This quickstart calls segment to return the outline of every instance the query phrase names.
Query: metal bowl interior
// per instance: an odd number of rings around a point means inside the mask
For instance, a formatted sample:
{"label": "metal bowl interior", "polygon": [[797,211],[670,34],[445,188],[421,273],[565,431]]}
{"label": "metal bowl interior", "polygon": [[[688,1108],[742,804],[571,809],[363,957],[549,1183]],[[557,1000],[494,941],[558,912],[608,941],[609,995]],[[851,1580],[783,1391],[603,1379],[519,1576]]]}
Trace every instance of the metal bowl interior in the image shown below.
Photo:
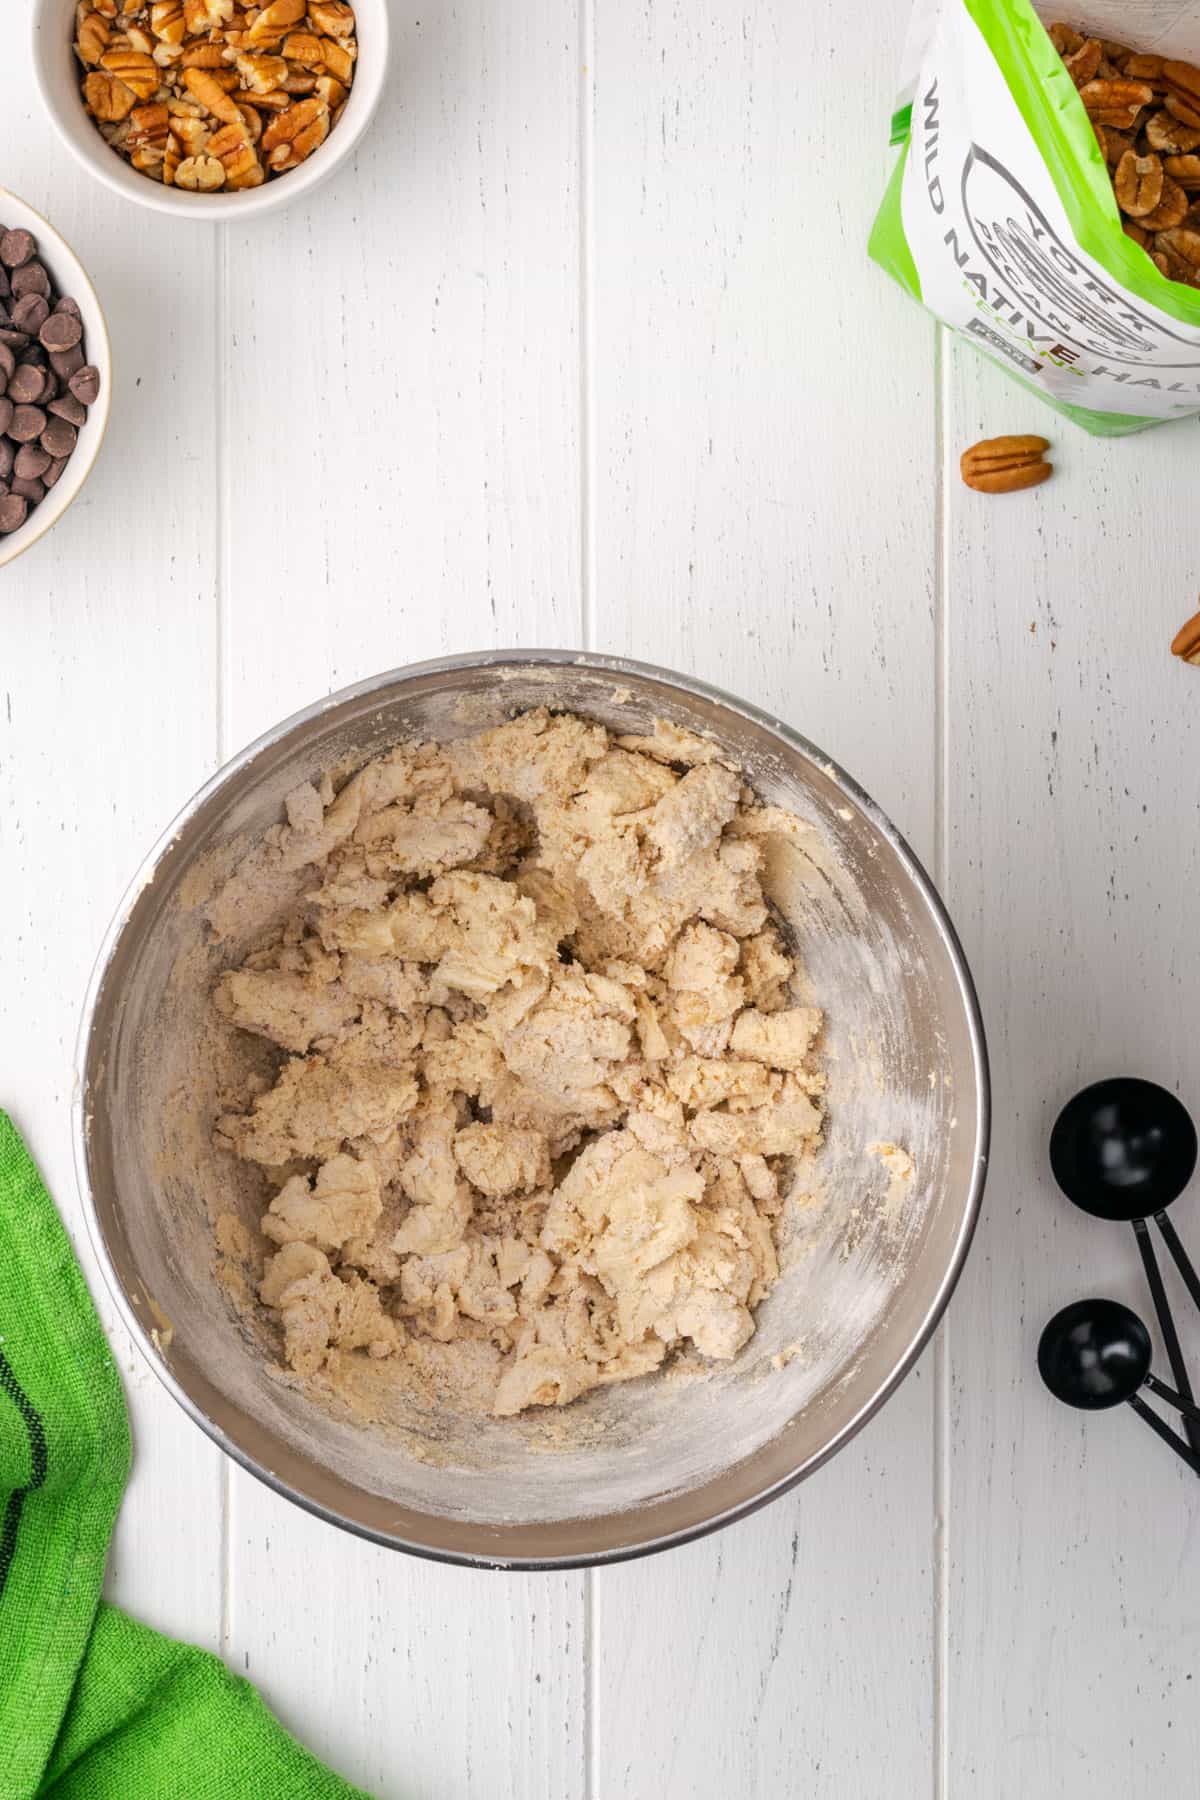
{"label": "metal bowl interior", "polygon": [[[284,1494],[343,1527],[420,1554],[491,1566],[568,1566],[660,1549],[739,1516],[816,1468],[880,1406],[918,1355],[947,1301],[968,1246],[982,1192],[988,1132],[987,1061],[970,977],[942,906],[908,848],[854,783],[783,725],[698,683],[641,665],[553,651],[471,656],[399,671],[339,694],[278,727],[224,769],[175,822],[130,888],[99,960],[83,1022],[76,1144],[80,1179],[97,1248],[125,1318],[175,1397],[229,1453]],[[715,737],[763,798],[796,812],[812,829],[798,844],[780,840],[768,859],[768,889],[797,942],[810,992],[826,1008],[831,1122],[806,1205],[795,1209],[782,1278],[759,1309],[757,1333],[733,1364],[599,1389],[566,1409],[492,1422],[393,1417],[380,1405],[373,1423],[316,1404],[270,1369],[268,1329],[237,1310],[215,1275],[210,1218],[228,1203],[229,1177],[209,1143],[216,1096],[200,1045],[207,993],[218,970],[202,906],[215,875],[282,814],[283,796],[302,781],[408,738],[455,737],[539,704],[578,711],[620,732],[644,730],[658,716]],[[869,1146],[892,1142],[912,1154],[915,1179],[896,1185]]]}

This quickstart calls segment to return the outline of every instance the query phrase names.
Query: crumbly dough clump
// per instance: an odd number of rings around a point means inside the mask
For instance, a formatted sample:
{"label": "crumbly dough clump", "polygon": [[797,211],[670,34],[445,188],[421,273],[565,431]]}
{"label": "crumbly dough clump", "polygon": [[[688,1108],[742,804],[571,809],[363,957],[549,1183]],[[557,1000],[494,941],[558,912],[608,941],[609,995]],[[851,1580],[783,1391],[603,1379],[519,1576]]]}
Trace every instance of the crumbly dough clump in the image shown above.
{"label": "crumbly dough clump", "polygon": [[793,818],[760,804],[708,742],[666,725],[644,738],[618,740],[585,719],[535,710],[461,742],[396,747],[337,788],[329,779],[289,796],[287,818],[253,854],[256,880],[311,871],[302,903],[214,991],[223,1019],[279,1047],[275,1080],[253,1079],[216,1126],[223,1145],[261,1170],[271,1197],[261,1227],[272,1246],[258,1292],[281,1326],[286,1363],[308,1376],[348,1354],[419,1359],[423,1340],[450,1347],[488,1371],[487,1405],[498,1416],[569,1402],[596,1386],[647,1374],[679,1347],[730,1360],[754,1333],[753,1310],[778,1276],[777,1227],[796,1164],[820,1143],[823,1081],[813,1060],[821,1013],[792,1001],[793,962],[767,910],[760,879],[765,840],[800,828]]}

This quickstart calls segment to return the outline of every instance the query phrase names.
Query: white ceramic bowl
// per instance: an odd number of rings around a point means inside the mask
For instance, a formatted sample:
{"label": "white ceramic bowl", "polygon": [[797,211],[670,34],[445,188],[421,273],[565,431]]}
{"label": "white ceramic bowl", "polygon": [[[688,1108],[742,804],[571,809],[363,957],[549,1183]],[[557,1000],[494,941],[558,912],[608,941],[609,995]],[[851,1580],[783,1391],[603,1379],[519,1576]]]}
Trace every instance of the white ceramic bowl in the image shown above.
{"label": "white ceramic bowl", "polygon": [[104,139],[84,106],[81,89],[83,72],[73,52],[76,0],[33,0],[33,62],[39,89],[51,118],[64,142],[80,163],[113,192],[159,212],[209,223],[225,219],[244,219],[278,209],[308,193],[351,156],[378,104],[385,78],[388,56],[388,0],[353,0],[357,19],[358,58],[349,97],[339,120],[323,144],[299,167],[256,188],[232,193],[199,194],[171,188],[133,169]]}
{"label": "white ceramic bowl", "polygon": [[68,244],[41,214],[6,189],[0,187],[0,223],[9,228],[29,230],[37,240],[39,260],[43,261],[58,293],[72,297],[79,307],[84,329],[83,344],[88,361],[100,371],[100,392],[78,434],[77,444],[59,480],[16,532],[0,537],[0,568],[11,562],[48,532],[76,498],[97,458],[109,419],[112,384],[112,357],[107,327],[100,301],[86,271]]}

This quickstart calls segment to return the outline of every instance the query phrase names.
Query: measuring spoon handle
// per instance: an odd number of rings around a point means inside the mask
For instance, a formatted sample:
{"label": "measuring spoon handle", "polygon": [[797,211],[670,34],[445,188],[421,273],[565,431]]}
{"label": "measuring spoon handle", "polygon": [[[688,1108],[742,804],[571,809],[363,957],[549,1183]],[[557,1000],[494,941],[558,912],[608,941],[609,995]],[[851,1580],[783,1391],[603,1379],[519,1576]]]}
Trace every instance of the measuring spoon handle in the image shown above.
{"label": "measuring spoon handle", "polygon": [[1135,1393],[1129,1397],[1128,1403],[1159,1437],[1169,1445],[1196,1474],[1200,1476],[1200,1457]]}
{"label": "measuring spoon handle", "polygon": [[1200,1308],[1200,1279],[1178,1236],[1173,1225],[1165,1212],[1160,1211],[1153,1216],[1167,1248],[1172,1256],[1195,1304]]}
{"label": "measuring spoon handle", "polygon": [[1144,1385],[1147,1389],[1173,1406],[1188,1420],[1200,1423],[1200,1405],[1186,1398],[1150,1372],[1146,1378]]}
{"label": "measuring spoon handle", "polygon": [[[1191,1384],[1146,1220],[1134,1219],[1132,1224],[1142,1259],[1177,1391],[1189,1402],[1194,1398]],[[1200,1452],[1200,1424],[1189,1420],[1185,1427],[1188,1442],[1194,1452]]]}

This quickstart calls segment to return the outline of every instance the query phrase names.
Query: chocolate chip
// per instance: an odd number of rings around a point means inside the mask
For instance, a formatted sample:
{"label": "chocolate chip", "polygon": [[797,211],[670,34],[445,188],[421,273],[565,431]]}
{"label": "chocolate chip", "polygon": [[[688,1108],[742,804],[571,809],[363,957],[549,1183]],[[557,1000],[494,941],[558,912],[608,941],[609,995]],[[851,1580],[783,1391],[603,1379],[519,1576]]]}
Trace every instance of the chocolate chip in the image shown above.
{"label": "chocolate chip", "polygon": [[[88,409],[69,392],[50,402],[46,409],[49,413],[58,417],[77,427],[82,426],[86,421]],[[0,431],[6,428],[0,422]]]}
{"label": "chocolate chip", "polygon": [[0,499],[0,534],[7,535],[18,529],[25,521],[28,511],[28,502],[23,496],[9,494]]}
{"label": "chocolate chip", "polygon": [[37,333],[49,317],[49,305],[45,297],[31,293],[17,300],[12,311],[12,323],[19,329],[32,333]]}
{"label": "chocolate chip", "polygon": [[13,375],[9,378],[7,390],[8,396],[17,404],[35,404],[40,401],[45,379],[45,370],[30,361],[22,361],[18,365]]}
{"label": "chocolate chip", "polygon": [[39,330],[40,341],[48,352],[64,352],[79,345],[82,337],[82,324],[74,314],[56,311],[41,322]]}
{"label": "chocolate chip", "polygon": [[33,294],[48,298],[51,292],[51,286],[48,274],[43,264],[34,259],[17,269],[11,280],[11,292],[14,297],[21,297]]}
{"label": "chocolate chip", "polygon": [[29,232],[0,225],[0,533],[16,530],[61,476],[101,384],[98,369],[87,362],[81,309],[70,296],[56,294],[51,273],[37,257],[37,242]]}
{"label": "chocolate chip", "polygon": [[7,269],[15,269],[25,264],[34,256],[37,247],[35,239],[28,231],[21,229],[6,230],[0,238],[0,261]]}
{"label": "chocolate chip", "polygon": [[85,405],[93,405],[100,391],[100,372],[94,365],[86,364],[69,376],[68,385],[72,394]]}
{"label": "chocolate chip", "polygon": [[21,362],[9,379],[7,391],[9,397],[17,404],[33,404],[40,400],[44,386],[44,370],[30,362]]}
{"label": "chocolate chip", "polygon": [[61,418],[55,416],[49,418],[40,436],[40,443],[43,449],[55,458],[69,456],[74,450],[77,440],[77,432],[74,426]]}
{"label": "chocolate chip", "polygon": [[39,438],[47,426],[47,415],[39,406],[28,404],[16,406],[8,428],[8,434],[16,443],[27,443]]}
{"label": "chocolate chip", "polygon": [[[38,445],[30,444],[23,444],[16,453],[14,464],[15,475],[22,479],[42,478],[52,459],[50,451]],[[67,452],[57,452],[61,455]]]}
{"label": "chocolate chip", "polygon": [[83,369],[86,361],[82,346],[78,344],[65,351],[48,351],[50,365],[56,373],[66,379]]}

